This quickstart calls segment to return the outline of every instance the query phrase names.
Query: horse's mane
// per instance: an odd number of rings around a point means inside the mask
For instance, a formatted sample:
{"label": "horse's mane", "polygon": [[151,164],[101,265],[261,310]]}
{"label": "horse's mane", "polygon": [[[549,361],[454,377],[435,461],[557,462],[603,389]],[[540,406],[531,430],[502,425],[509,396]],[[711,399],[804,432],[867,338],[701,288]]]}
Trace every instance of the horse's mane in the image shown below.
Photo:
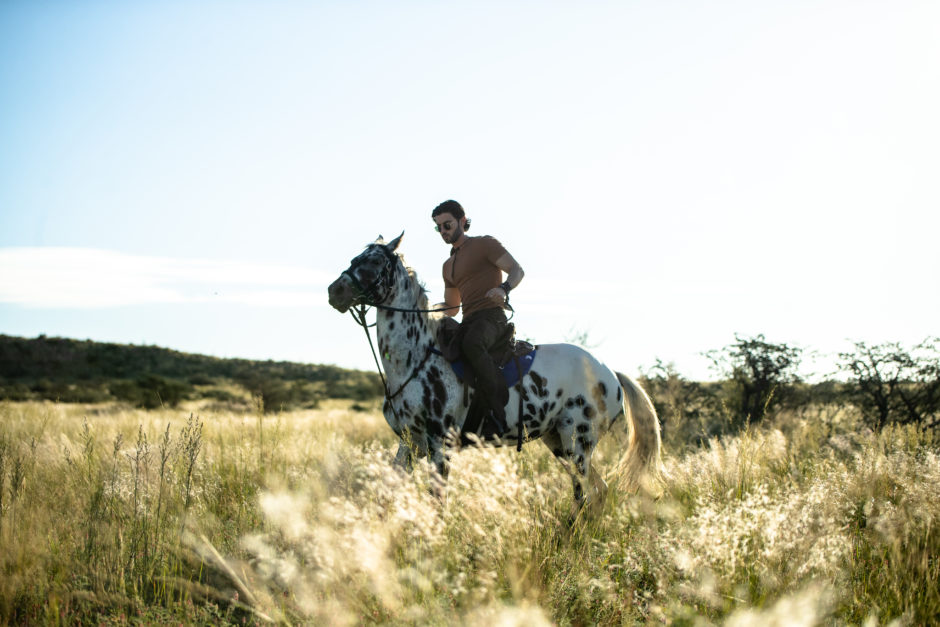
{"label": "horse's mane", "polygon": [[[409,283],[413,300],[417,303],[416,308],[424,310],[429,309],[429,303],[427,295],[428,291],[423,283],[419,278],[416,271],[406,263],[404,256],[400,253],[396,253],[400,260],[410,280]],[[418,314],[426,319],[428,328],[436,338],[439,325],[444,316],[442,312],[425,312]]]}

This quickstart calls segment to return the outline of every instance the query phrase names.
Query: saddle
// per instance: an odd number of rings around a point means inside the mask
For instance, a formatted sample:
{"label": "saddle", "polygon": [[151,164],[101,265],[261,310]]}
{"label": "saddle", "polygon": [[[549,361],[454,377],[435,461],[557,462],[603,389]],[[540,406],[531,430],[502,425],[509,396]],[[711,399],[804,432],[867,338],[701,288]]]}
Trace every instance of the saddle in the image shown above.
{"label": "saddle", "polygon": [[[509,322],[505,331],[494,343],[488,351],[502,374],[508,387],[512,387],[527,374],[535,358],[536,347],[527,341],[515,339],[515,325]],[[450,364],[458,379],[474,388],[475,380],[472,370],[462,359],[461,351],[460,324],[452,318],[445,318],[441,323],[437,335],[438,351]]]}
{"label": "saddle", "polygon": [[[532,366],[537,350],[535,346],[528,342],[515,339],[515,326],[509,322],[505,331],[488,350],[504,379],[507,387],[520,386],[519,402],[520,401],[519,415],[522,415],[523,395],[521,391],[521,382]],[[460,381],[465,385],[464,389],[465,399],[469,387],[475,387],[474,371],[461,358],[461,343],[460,324],[452,318],[445,318],[439,327],[437,340],[440,348],[438,352],[448,361]],[[474,396],[459,442],[464,446],[473,443],[468,437],[468,433],[475,434],[484,440],[498,439],[505,433],[506,427],[505,421],[494,418],[492,413],[483,414],[483,407],[478,404],[478,399]],[[516,449],[521,451],[523,440],[522,430],[520,427]]]}

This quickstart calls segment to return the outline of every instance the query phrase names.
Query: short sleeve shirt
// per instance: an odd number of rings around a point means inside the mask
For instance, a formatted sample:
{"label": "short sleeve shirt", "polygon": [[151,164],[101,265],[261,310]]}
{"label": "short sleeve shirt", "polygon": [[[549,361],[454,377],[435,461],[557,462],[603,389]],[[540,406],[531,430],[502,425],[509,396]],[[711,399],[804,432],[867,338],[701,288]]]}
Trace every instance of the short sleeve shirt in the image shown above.
{"label": "short sleeve shirt", "polygon": [[451,256],[443,263],[443,277],[446,288],[458,288],[461,298],[463,315],[494,307],[502,307],[501,303],[494,300],[485,300],[487,291],[500,285],[502,281],[502,272],[496,264],[497,260],[507,252],[498,240],[489,236],[468,237],[462,246],[452,249]]}

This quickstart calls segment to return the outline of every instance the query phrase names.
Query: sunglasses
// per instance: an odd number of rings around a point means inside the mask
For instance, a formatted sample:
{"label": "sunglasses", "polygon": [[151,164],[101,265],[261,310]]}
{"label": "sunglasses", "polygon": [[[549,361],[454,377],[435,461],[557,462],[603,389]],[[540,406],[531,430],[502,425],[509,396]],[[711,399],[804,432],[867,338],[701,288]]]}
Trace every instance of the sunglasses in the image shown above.
{"label": "sunglasses", "polygon": [[448,231],[452,230],[455,226],[455,221],[447,221],[443,223],[434,227],[436,232]]}

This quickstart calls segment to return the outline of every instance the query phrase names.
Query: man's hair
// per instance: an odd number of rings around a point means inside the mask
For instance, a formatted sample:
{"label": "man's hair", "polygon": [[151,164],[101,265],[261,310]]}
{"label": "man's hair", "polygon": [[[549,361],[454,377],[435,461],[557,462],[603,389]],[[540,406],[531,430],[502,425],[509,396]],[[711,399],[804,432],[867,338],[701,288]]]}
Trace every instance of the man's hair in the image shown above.
{"label": "man's hair", "polygon": [[436,207],[432,212],[431,216],[432,218],[444,213],[451,213],[455,218],[459,219],[465,216],[465,212],[462,206],[456,200],[447,200]]}
{"label": "man's hair", "polygon": [[[465,212],[460,203],[454,200],[447,200],[436,207],[432,212],[432,218],[445,213],[449,213],[455,217],[458,221],[465,216]],[[465,231],[469,231],[471,219],[467,219],[465,225]]]}

